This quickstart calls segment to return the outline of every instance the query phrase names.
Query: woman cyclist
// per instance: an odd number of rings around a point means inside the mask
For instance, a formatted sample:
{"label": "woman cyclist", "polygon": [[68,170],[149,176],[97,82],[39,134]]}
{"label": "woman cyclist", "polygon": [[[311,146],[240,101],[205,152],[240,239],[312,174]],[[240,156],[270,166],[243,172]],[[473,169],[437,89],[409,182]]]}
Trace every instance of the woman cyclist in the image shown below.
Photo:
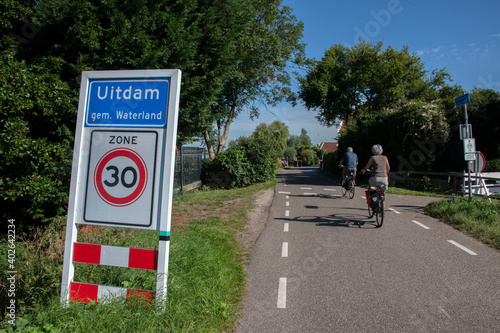
{"label": "woman cyclist", "polygon": [[388,174],[390,167],[388,160],[386,156],[382,155],[383,150],[381,144],[376,144],[372,146],[372,150],[373,156],[370,157],[367,164],[361,171],[363,174],[371,167],[373,167],[373,172],[369,180],[369,185],[373,188],[378,184],[384,184],[388,189]]}

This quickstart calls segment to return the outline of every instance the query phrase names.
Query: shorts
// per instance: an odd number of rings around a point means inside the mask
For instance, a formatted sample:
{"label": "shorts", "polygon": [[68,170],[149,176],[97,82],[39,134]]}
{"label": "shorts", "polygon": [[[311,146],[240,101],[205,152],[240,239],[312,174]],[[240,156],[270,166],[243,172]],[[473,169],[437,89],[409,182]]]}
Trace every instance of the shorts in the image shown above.
{"label": "shorts", "polygon": [[388,177],[370,177],[369,181],[369,185],[371,186],[375,186],[378,184],[384,184],[388,189]]}
{"label": "shorts", "polygon": [[343,173],[342,171],[344,178],[346,178],[352,173],[355,177],[357,169],[355,167],[354,169],[348,168],[344,167],[346,168],[343,168]]}

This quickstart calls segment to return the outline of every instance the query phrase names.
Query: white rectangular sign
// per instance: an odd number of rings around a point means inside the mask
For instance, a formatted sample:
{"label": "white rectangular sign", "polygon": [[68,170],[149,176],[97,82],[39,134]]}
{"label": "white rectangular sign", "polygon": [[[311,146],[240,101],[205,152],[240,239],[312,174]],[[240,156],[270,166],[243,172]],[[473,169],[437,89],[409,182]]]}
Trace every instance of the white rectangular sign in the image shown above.
{"label": "white rectangular sign", "polygon": [[475,161],[476,159],[476,153],[470,154],[472,153],[468,153],[464,156],[465,161]]}
{"label": "white rectangular sign", "polygon": [[177,129],[181,74],[181,70],[163,70],[95,71],[82,72],[80,95],[76,130],[68,211],[63,271],[61,290],[61,302],[69,301],[70,286],[74,276],[73,254],[79,225],[84,224],[146,229],[159,231],[156,300],[161,303],[165,302],[170,232]]}
{"label": "white rectangular sign", "polygon": [[464,149],[464,153],[467,154],[475,154],[476,150],[475,139],[471,138],[468,138],[463,140]]}
{"label": "white rectangular sign", "polygon": [[95,130],[91,132],[90,153],[84,211],[84,222],[93,223],[106,223],[112,225],[119,224],[148,228],[153,225],[153,199],[155,194],[154,187],[156,175],[156,158],[158,142],[158,133],[154,131],[109,131]]}

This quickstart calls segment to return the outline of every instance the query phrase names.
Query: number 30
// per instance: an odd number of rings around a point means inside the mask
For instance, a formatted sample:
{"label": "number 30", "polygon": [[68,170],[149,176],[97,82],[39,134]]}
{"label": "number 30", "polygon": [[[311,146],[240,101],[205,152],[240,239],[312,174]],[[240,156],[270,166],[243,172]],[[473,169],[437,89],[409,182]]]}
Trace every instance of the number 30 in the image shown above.
{"label": "number 30", "polygon": [[[119,173],[119,169],[115,166],[110,165],[105,169],[108,171],[112,171],[111,178],[112,176],[113,180],[111,183],[107,180],[104,181],[104,184],[110,187],[113,187],[118,185],[120,181],[122,185],[126,188],[130,188],[134,186],[136,184],[137,180],[137,172],[134,168],[129,166],[129,167],[124,168],[122,172],[120,177],[118,177]],[[132,181],[127,183],[126,178],[126,174],[128,171],[132,172],[133,178],[132,176]]]}

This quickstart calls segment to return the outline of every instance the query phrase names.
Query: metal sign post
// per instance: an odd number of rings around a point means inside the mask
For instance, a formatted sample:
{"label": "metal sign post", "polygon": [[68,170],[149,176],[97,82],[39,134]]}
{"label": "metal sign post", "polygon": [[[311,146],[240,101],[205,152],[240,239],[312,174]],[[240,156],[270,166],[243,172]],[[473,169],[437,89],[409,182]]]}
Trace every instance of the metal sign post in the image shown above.
{"label": "metal sign post", "polygon": [[[74,282],[74,261],[96,264],[157,270],[156,300],[161,304],[165,302],[168,265],[172,196],[174,176],[176,138],[181,74],[180,70],[136,70],[131,71],[91,71],[82,73],[81,86],[72,170],[61,293],[61,303],[71,300],[84,301],[96,301],[101,297],[114,293],[128,296],[130,291],[115,287],[100,286]],[[77,243],[77,226],[85,224],[155,230],[159,231],[159,251]]]}
{"label": "metal sign post", "polygon": [[[471,161],[475,160],[475,141],[472,137],[472,127],[468,124],[467,105],[470,101],[470,97],[469,93],[465,93],[465,94],[459,97],[455,98],[455,107],[460,107],[458,106],[464,105],[465,111],[465,125],[464,127],[465,133],[460,135],[464,142],[464,158],[467,162],[468,177],[469,197],[469,201],[472,201],[472,195],[471,172]],[[474,151],[471,150],[472,145],[474,147]]]}

